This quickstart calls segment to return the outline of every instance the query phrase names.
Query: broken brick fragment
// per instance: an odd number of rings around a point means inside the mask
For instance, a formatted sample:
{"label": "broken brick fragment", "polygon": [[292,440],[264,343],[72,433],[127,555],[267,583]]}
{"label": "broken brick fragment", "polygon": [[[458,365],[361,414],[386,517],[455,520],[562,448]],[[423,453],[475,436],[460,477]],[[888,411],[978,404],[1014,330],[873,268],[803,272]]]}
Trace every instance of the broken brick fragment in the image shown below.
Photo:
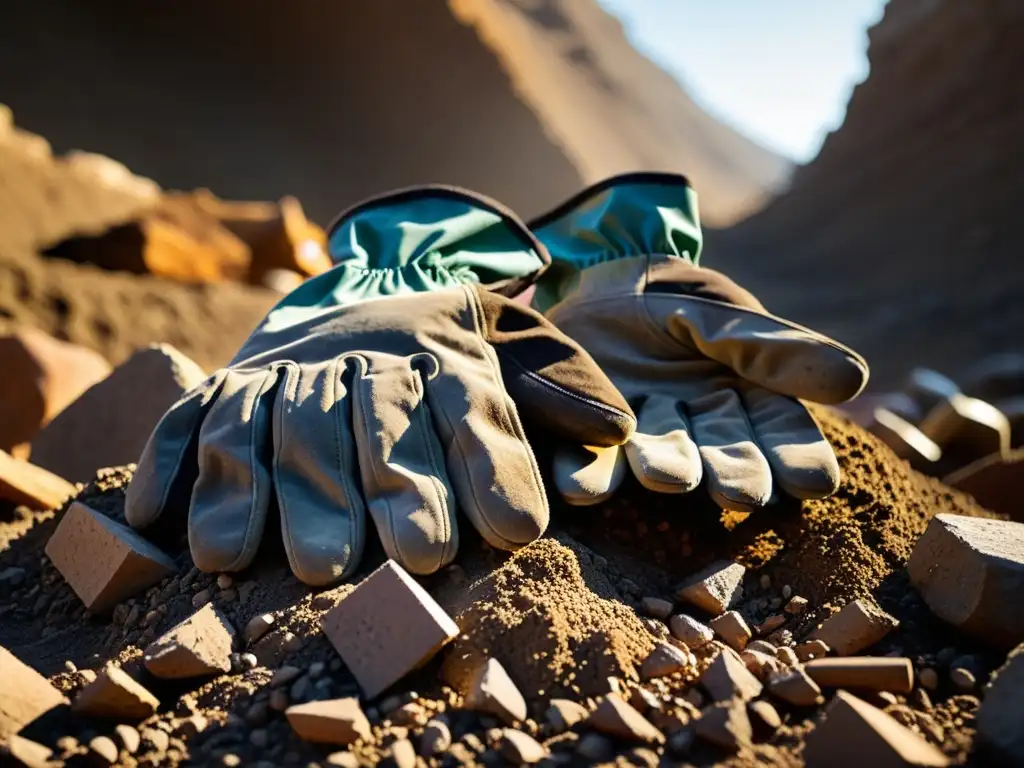
{"label": "broken brick fragment", "polygon": [[361,582],[321,619],[323,631],[356,679],[366,696],[372,698],[433,657],[440,648],[458,635],[458,627],[429,594],[393,560],[389,560]]}
{"label": "broken brick fragment", "polygon": [[157,678],[174,679],[214,675],[232,670],[230,660],[234,632],[230,624],[211,604],[207,604],[164,634],[145,649],[143,659],[147,670]]}
{"label": "broken brick fragment", "polygon": [[896,619],[883,611],[869,597],[852,601],[824,622],[819,630],[813,635],[814,639],[821,640],[836,654],[840,656],[853,655],[873,645],[880,640],[899,624]]}
{"label": "broken brick fragment", "polygon": [[824,719],[807,735],[804,751],[804,759],[808,768],[859,768],[863,766],[882,768],[909,766],[920,766],[924,768],[941,768],[950,764],[949,759],[935,747],[882,711],[844,691],[838,691],[826,709]]}
{"label": "broken brick fragment", "polygon": [[907,566],[911,581],[934,613],[945,621],[993,646],[1010,649],[1024,640],[1024,611],[1019,610],[1020,595],[1024,593],[1024,523],[942,514],[933,518],[916,545]]}
{"label": "broken brick fragment", "polygon": [[45,551],[50,560],[89,610],[95,613],[107,613],[118,603],[141,592],[174,572],[175,564],[169,556],[130,528],[77,501],[72,503],[47,543]]}
{"label": "broken brick fragment", "polygon": [[0,646],[0,681],[0,742],[16,734],[26,725],[49,711],[66,703],[65,697],[44,677],[31,667],[25,664],[4,647]]}

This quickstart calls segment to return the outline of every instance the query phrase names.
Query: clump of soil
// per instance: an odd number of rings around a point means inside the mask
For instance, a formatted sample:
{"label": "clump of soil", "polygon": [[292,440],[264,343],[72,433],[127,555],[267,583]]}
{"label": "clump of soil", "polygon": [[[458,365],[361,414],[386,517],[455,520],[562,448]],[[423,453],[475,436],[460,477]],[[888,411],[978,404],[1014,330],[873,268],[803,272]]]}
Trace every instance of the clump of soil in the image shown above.
{"label": "clump of soil", "polygon": [[[602,561],[565,534],[555,536],[523,549],[482,579],[466,587],[446,590],[452,597],[438,596],[464,633],[451,648],[447,679],[461,689],[474,661],[490,656],[500,659],[526,698],[539,707],[551,698],[578,698],[607,692],[607,677],[636,678],[639,665],[654,646],[652,638],[633,610],[624,604]],[[451,661],[465,658],[466,663],[459,670]]]}
{"label": "clump of soil", "polygon": [[[455,742],[447,754],[430,765],[477,764],[498,761],[493,734],[496,720],[461,710],[461,695],[441,680],[463,659],[486,653],[499,660],[527,698],[532,719],[523,727],[543,741],[552,735],[538,722],[550,697],[582,700],[606,691],[609,676],[635,689],[642,685],[683,728],[701,705],[690,674],[639,683],[636,668],[667,628],[642,613],[640,600],[647,595],[671,599],[674,585],[709,561],[734,558],[749,568],[739,609],[753,626],[778,611],[790,593],[808,598],[808,611],[783,628],[797,641],[849,600],[870,593],[901,625],[871,651],[909,656],[916,666],[939,670],[940,687],[930,693],[919,689],[888,707],[892,714],[959,761],[970,751],[977,698],[951,689],[946,672],[952,658],[972,666],[980,683],[1002,660],[933,618],[906,581],[902,568],[929,518],[938,513],[988,515],[969,498],[915,473],[872,436],[824,408],[815,412],[838,454],[843,474],[842,488],[830,499],[806,502],[788,501],[751,515],[722,515],[701,490],[685,496],[660,496],[633,486],[603,507],[582,510],[556,509],[548,537],[512,555],[496,551],[466,534],[457,564],[422,582],[457,620],[463,635],[433,661],[376,700],[362,702],[374,726],[374,743],[358,743],[353,750],[366,765],[383,758],[397,738],[415,739],[427,717],[445,713]],[[256,567],[225,584],[192,568],[183,539],[178,539],[178,573],[116,608],[112,617],[90,616],[43,555],[43,547],[61,513],[8,512],[0,518],[0,569],[21,568],[21,580],[0,582],[0,642],[71,695],[83,684],[82,669],[99,669],[107,659],[117,659],[160,698],[164,706],[140,730],[165,730],[171,739],[145,739],[138,755],[121,755],[125,765],[219,764],[229,754],[248,764],[304,765],[325,759],[332,749],[299,741],[280,712],[286,703],[359,694],[355,682],[319,629],[319,619],[351,589],[350,584],[315,593],[293,579],[278,548],[268,546]],[[253,616],[270,612],[276,619],[273,629],[252,647],[235,649],[255,656],[234,672],[205,681],[170,684],[149,677],[139,663],[142,647],[206,601],[213,601],[239,633]],[[802,741],[820,714],[778,705],[785,723],[767,742],[733,756],[699,741],[685,757],[695,765],[801,764]],[[58,712],[45,725],[34,724],[24,733],[66,756],[81,754],[92,735],[112,735],[113,726]],[[79,494],[82,500],[114,518],[123,518],[123,497],[132,468],[108,470]],[[297,677],[287,685],[271,688],[272,673],[283,666],[295,666]],[[391,719],[393,709],[413,701],[420,715],[399,724]],[[572,753],[577,733],[549,739],[550,749]],[[654,752],[619,744],[622,759],[648,760]],[[378,551],[365,558],[364,575],[380,562]],[[160,540],[166,550],[175,540]]]}

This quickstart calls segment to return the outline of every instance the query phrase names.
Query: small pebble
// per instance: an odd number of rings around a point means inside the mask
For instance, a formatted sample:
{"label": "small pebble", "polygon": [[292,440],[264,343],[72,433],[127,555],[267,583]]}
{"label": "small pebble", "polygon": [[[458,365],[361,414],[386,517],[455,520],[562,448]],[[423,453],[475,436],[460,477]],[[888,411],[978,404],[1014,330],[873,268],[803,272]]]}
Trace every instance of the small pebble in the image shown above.
{"label": "small pebble", "polygon": [[217,585],[220,589],[225,590],[231,587],[233,583],[232,577],[226,573],[221,573],[217,578]]}
{"label": "small pebble", "polygon": [[273,711],[282,712],[288,708],[290,702],[288,693],[282,689],[275,689],[271,694],[268,701],[268,705]]}
{"label": "small pebble", "polygon": [[808,606],[808,600],[800,596],[793,596],[789,601],[785,607],[784,612],[790,615],[799,615],[805,612]]}
{"label": "small pebble", "polygon": [[771,586],[771,577],[767,574],[762,574],[759,581],[760,585],[763,590],[768,590]]}
{"label": "small pebble", "polygon": [[320,677],[325,670],[325,664],[322,662],[314,662],[309,667],[307,671],[308,676],[312,679],[316,679]]}
{"label": "small pebble", "polygon": [[673,734],[668,738],[667,745],[668,750],[677,757],[681,757],[690,753],[694,743],[696,734],[694,728],[683,728]]}
{"label": "small pebble", "polygon": [[937,663],[943,666],[949,666],[957,656],[957,652],[955,648],[951,647],[946,647],[939,651],[936,657]]}
{"label": "small pebble", "polygon": [[666,619],[671,613],[673,608],[673,604],[666,600],[655,597],[644,597],[642,601],[643,606],[648,615],[658,619]]}
{"label": "small pebble", "polygon": [[265,749],[268,743],[268,735],[265,729],[256,729],[251,732],[249,736],[250,743],[259,749]]}
{"label": "small pebble", "polygon": [[241,758],[236,755],[231,753],[228,753],[221,756],[221,765],[225,766],[225,768],[236,768],[241,765]]}
{"label": "small pebble", "polygon": [[302,669],[292,666],[285,665],[274,671],[270,681],[270,686],[275,688],[289,684],[298,678],[302,673]]}
{"label": "small pebble", "polygon": [[70,660],[66,660],[64,663],[64,667],[67,672],[71,674],[74,674],[78,672],[77,666]]}
{"label": "small pebble", "polygon": [[353,753],[346,751],[340,751],[329,754],[325,763],[333,768],[359,768],[360,763],[357,757]]}
{"label": "small pebble", "polygon": [[921,686],[927,690],[934,692],[937,688],[939,683],[937,672],[931,668],[925,668],[920,671],[918,675],[918,681]]}
{"label": "small pebble", "polygon": [[383,716],[388,717],[390,713],[397,709],[402,705],[402,701],[400,697],[396,695],[392,695],[385,698],[379,702],[378,707]]}
{"label": "small pebble", "polygon": [[593,763],[606,762],[614,758],[614,743],[608,738],[598,733],[590,732],[583,735],[576,744],[576,754]]}
{"label": "small pebble", "polygon": [[117,762],[119,751],[118,747],[109,737],[103,736],[98,736],[89,741],[89,748],[90,754],[109,765],[111,765]]}
{"label": "small pebble", "polygon": [[419,753],[422,757],[427,758],[447,751],[452,742],[452,736],[448,725],[439,719],[435,719],[427,722],[421,735]]}
{"label": "small pebble", "polygon": [[141,737],[138,731],[130,725],[124,724],[120,724],[115,727],[115,732],[124,749],[130,754],[135,754],[138,750],[141,741]]}
{"label": "small pebble", "polygon": [[392,764],[398,768],[413,768],[416,764],[416,750],[407,738],[401,738],[393,743],[391,747],[391,758]]}
{"label": "small pebble", "polygon": [[193,595],[192,602],[193,607],[200,608],[207,604],[213,595],[209,589],[205,589]]}
{"label": "small pebble", "polygon": [[246,710],[245,719],[249,724],[258,726],[266,723],[269,715],[267,702],[255,702]]}
{"label": "small pebble", "polygon": [[975,688],[976,684],[976,680],[973,674],[967,669],[960,667],[956,667],[951,670],[950,675],[950,679],[953,685],[960,691],[966,693],[972,692]]}
{"label": "small pebble", "polygon": [[289,690],[289,698],[291,702],[299,703],[303,702],[307,699],[311,685],[310,678],[303,676],[294,682]]}
{"label": "small pebble", "polygon": [[784,599],[789,599],[792,595],[792,587],[788,584],[783,586],[782,591],[782,595]]}
{"label": "small pebble", "polygon": [[[149,742],[158,753],[163,753],[169,748],[169,734],[163,730],[155,728],[141,730],[141,735],[145,741]],[[164,724],[162,721],[157,724]]]}

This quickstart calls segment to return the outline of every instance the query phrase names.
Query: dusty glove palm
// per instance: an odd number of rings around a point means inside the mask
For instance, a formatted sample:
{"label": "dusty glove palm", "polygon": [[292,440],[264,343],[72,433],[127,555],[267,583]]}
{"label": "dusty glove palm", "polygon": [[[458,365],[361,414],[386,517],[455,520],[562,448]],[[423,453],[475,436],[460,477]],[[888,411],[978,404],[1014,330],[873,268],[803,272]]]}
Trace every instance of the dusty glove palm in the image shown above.
{"label": "dusty glove palm", "polygon": [[[147,445],[127,494],[126,514],[131,525],[146,529],[187,499],[189,544],[196,564],[203,571],[235,571],[246,567],[255,556],[272,503],[279,508],[283,541],[294,574],[305,583],[326,585],[349,575],[358,564],[364,543],[366,511],[372,516],[386,552],[415,573],[431,573],[453,560],[459,542],[455,508],[460,507],[485,539],[497,548],[514,549],[542,535],[548,520],[547,498],[520,417],[541,420],[567,439],[600,446],[622,443],[636,423],[627,405],[590,357],[542,316],[474,283],[339,305],[330,297],[338,282],[325,273],[301,287],[270,314],[229,365],[182,399],[161,421]],[[493,252],[539,248],[522,225],[502,214],[484,223]],[[435,245],[446,240],[435,232],[420,241]]]}
{"label": "dusty glove palm", "polygon": [[[867,381],[867,364],[854,352],[820,334],[769,314],[752,295],[718,272],[696,266],[701,244],[694,195],[681,177],[632,176],[599,185],[533,226],[550,249],[556,266],[563,266],[557,289],[542,285],[537,294],[558,299],[545,315],[591,354],[638,414],[637,431],[623,449],[587,450],[571,447],[556,455],[555,482],[568,502],[581,505],[602,502],[623,481],[627,463],[643,486],[662,493],[686,493],[704,481],[711,496],[725,509],[750,510],[769,503],[776,485],[797,498],[826,497],[838,487],[839,469],[835,455],[800,398],[821,403],[839,403],[855,396]],[[582,262],[590,265],[575,274],[565,266]]]}

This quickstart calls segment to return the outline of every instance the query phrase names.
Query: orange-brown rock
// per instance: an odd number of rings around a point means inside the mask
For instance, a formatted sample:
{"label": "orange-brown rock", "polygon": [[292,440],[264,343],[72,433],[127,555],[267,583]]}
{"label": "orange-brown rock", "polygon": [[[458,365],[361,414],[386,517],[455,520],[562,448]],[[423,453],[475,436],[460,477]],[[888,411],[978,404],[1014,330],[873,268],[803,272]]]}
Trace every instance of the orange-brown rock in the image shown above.
{"label": "orange-brown rock", "polygon": [[39,330],[28,327],[23,327],[0,336],[0,367],[3,371],[0,384],[0,448],[22,458],[28,458],[28,444],[42,428],[83,392],[109,374],[111,366],[100,354],[78,345],[58,340]]}
{"label": "orange-brown rock", "polygon": [[43,510],[55,508],[76,492],[75,486],[55,474],[28,462],[17,459],[0,450],[0,498],[33,508]]}
{"label": "orange-brown rock", "polygon": [[326,236],[322,228],[307,219],[300,201],[292,196],[286,196],[277,202],[241,202],[220,200],[208,190],[202,189],[182,198],[211,215],[250,247],[251,263],[248,279],[252,284],[262,284],[267,271],[277,269],[292,270],[304,276],[313,276],[330,268],[331,263],[326,253]]}
{"label": "orange-brown rock", "polygon": [[251,261],[251,249],[213,216],[178,199],[168,198],[141,216],[97,235],[80,235],[62,242],[47,251],[50,255],[82,263],[89,263],[111,270],[148,274],[187,283],[205,283],[246,280]]}

